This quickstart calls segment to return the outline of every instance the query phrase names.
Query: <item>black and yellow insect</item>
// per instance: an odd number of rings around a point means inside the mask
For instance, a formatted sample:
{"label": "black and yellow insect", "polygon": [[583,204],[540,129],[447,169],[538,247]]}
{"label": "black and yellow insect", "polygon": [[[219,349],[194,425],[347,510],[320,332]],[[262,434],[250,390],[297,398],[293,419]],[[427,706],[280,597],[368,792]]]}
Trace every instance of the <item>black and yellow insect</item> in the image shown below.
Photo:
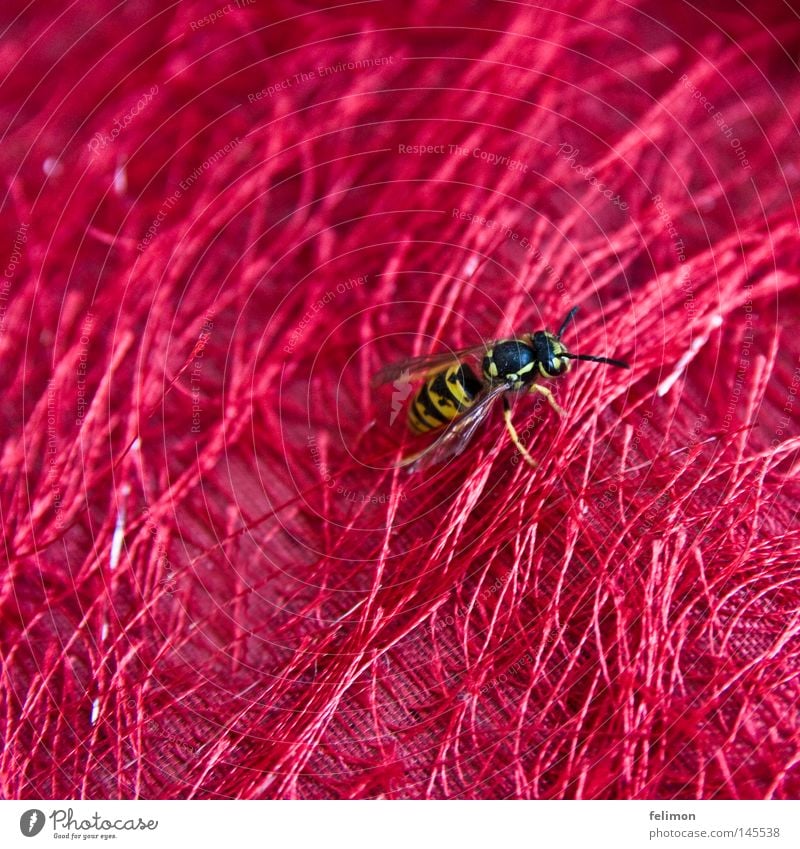
{"label": "black and yellow insect", "polygon": [[[462,452],[498,397],[503,396],[505,425],[511,439],[522,455],[532,466],[536,463],[521,443],[512,422],[507,393],[523,390],[540,393],[560,416],[564,414],[547,388],[535,382],[541,378],[557,378],[570,370],[572,360],[598,362],[622,368],[630,368],[625,362],[600,356],[570,353],[560,339],[579,308],[573,307],[556,334],[542,330],[457,351],[408,359],[385,367],[376,375],[374,383],[424,381],[408,407],[408,423],[411,430],[420,434],[445,429],[440,438],[426,449],[402,461],[413,471],[421,470]],[[479,373],[469,363],[482,355]]]}

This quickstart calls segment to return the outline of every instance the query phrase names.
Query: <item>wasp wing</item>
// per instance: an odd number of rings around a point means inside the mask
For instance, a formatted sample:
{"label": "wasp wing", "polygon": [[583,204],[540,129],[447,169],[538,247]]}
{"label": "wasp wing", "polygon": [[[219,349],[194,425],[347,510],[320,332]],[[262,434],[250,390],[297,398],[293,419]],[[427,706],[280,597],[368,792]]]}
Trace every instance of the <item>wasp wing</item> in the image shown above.
{"label": "wasp wing", "polygon": [[492,344],[488,343],[453,351],[410,358],[389,364],[380,370],[372,379],[372,385],[377,386],[400,379],[407,382],[423,378],[436,371],[445,365],[456,363],[463,358],[474,355],[483,354]]}
{"label": "wasp wing", "polygon": [[402,461],[400,465],[408,466],[408,471],[413,472],[424,470],[447,459],[458,455],[464,450],[487,415],[493,403],[498,397],[511,388],[511,384],[503,383],[489,388],[468,411],[451,423],[441,437],[425,450]]}

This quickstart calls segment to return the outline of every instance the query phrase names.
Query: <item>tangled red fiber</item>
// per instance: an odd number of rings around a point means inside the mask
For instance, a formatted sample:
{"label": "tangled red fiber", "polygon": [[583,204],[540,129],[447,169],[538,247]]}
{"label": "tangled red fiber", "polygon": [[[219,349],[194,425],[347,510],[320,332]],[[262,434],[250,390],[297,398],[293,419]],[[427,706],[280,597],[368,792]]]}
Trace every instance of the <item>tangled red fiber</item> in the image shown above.
{"label": "tangled red fiber", "polygon": [[[793,798],[800,794],[800,536],[797,523],[800,365],[797,82],[800,19],[786,4],[567,2],[548,7],[532,3],[358,2],[323,8],[296,2],[85,2],[62,9],[43,1],[5,4],[0,62],[3,121],[0,303],[3,571],[0,622],[3,798]],[[391,387],[376,392],[369,380],[388,361],[558,325],[573,304],[582,308],[565,339],[571,350],[626,359],[630,372],[582,362],[552,386],[565,418],[531,395],[514,402],[515,424],[539,466],[521,464],[495,408],[467,451],[447,464],[413,476],[393,465],[414,444]]]}

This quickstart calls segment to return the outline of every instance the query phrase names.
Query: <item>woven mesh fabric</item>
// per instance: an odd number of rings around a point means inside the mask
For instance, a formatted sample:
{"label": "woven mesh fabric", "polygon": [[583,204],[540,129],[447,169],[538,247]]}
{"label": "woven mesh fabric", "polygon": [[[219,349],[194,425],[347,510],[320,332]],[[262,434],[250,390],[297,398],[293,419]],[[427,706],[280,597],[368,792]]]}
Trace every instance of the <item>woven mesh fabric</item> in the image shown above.
{"label": "woven mesh fabric", "polygon": [[[0,313],[0,500],[3,540],[0,794],[7,798],[791,798],[800,793],[798,443],[800,372],[797,87],[798,17],[782,4],[752,12],[725,4],[569,2],[554,8],[496,1],[465,9],[435,0],[402,5],[373,1],[320,10],[295,1],[116,5],[98,0],[59,14],[48,4],[6,4],[0,67],[3,112]],[[514,402],[516,427],[539,466],[522,463],[494,409],[467,452],[432,471],[410,476],[393,464],[412,449],[397,388],[372,388],[371,375],[393,360],[557,325],[574,304],[582,309],[564,339],[572,350],[626,359],[630,372],[583,362],[552,386],[564,418],[534,395]]]}

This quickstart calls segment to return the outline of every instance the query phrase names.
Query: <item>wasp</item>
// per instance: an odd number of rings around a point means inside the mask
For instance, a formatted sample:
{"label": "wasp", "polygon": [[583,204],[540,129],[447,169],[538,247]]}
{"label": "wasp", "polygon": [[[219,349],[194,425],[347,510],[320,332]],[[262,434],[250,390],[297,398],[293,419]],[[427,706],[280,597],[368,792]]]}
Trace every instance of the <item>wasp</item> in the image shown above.
{"label": "wasp", "polygon": [[[541,394],[558,416],[566,415],[548,388],[536,381],[561,377],[569,371],[574,360],[590,361],[627,369],[629,365],[623,361],[594,355],[570,353],[562,342],[562,337],[578,310],[577,306],[570,310],[557,333],[541,330],[456,351],[407,359],[384,367],[374,378],[373,385],[395,382],[401,386],[416,380],[425,380],[408,407],[408,427],[417,435],[445,429],[440,438],[425,450],[404,459],[401,464],[409,466],[409,471],[419,471],[459,454],[465,449],[496,400],[502,396],[505,427],[512,442],[530,465],[537,465],[521,442],[512,422],[508,393],[524,391]],[[482,356],[479,374],[476,360]]]}

